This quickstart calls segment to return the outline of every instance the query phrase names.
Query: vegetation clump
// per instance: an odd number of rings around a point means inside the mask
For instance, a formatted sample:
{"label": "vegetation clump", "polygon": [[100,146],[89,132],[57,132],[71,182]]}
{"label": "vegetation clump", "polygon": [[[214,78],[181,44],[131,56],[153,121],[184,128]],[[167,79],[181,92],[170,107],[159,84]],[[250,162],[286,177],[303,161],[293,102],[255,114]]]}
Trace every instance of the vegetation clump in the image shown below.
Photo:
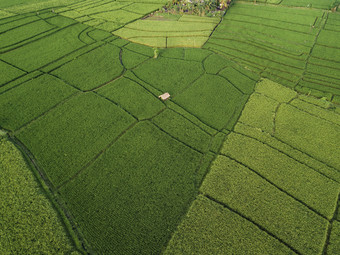
{"label": "vegetation clump", "polygon": [[168,4],[161,9],[161,12],[169,13],[174,14],[183,14],[183,13],[201,16],[206,16],[210,17],[214,16],[222,17],[225,13],[231,3],[231,0],[173,0],[168,2]]}

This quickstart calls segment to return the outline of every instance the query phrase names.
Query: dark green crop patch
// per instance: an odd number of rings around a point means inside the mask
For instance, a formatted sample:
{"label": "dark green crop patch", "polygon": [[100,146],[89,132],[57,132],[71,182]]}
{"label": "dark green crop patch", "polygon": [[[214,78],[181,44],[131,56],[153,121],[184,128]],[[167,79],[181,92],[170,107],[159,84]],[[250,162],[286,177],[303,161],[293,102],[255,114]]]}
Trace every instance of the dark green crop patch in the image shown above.
{"label": "dark green crop patch", "polygon": [[202,121],[212,127],[219,130],[224,128],[228,124],[230,117],[231,119],[238,107],[243,95],[239,90],[226,80],[218,76],[206,74],[196,81],[186,90],[175,98],[174,101],[192,114],[196,116]]}
{"label": "dark green crop patch", "polygon": [[157,97],[152,94],[147,90],[136,82],[127,78],[123,77],[111,83],[96,91],[100,94],[116,103],[121,107],[129,112],[140,120],[150,118],[166,107]]}
{"label": "dark green crop patch", "polygon": [[77,95],[71,98],[63,104],[54,109],[28,126],[16,136],[23,142],[34,155],[54,186],[58,186],[74,175],[130,125],[136,120],[133,117],[109,101],[91,92]]}
{"label": "dark green crop patch", "polygon": [[54,77],[49,75],[44,75],[26,82],[4,94],[0,94],[0,106],[1,110],[0,115],[0,122],[2,127],[13,131],[47,111],[52,107],[56,105],[71,95],[78,91]]}
{"label": "dark green crop patch", "polygon": [[107,44],[91,51],[62,66],[56,70],[51,73],[55,75],[66,81],[72,85],[80,89],[85,91],[94,89],[116,78],[121,75],[124,69],[120,62],[119,56],[120,52],[119,48],[109,44]]}
{"label": "dark green crop patch", "polygon": [[171,96],[176,96],[195,80],[203,74],[203,69],[201,63],[161,57],[149,60],[142,65],[133,70],[137,77],[149,83],[156,88],[163,92],[169,92]]}
{"label": "dark green crop patch", "polygon": [[143,122],[138,124],[121,137],[99,158],[87,169],[60,190],[62,196],[67,202],[69,209],[76,218],[79,227],[98,253],[114,254],[159,254],[165,245],[196,194],[195,181],[195,173],[201,159],[202,155],[165,134],[149,122]]}

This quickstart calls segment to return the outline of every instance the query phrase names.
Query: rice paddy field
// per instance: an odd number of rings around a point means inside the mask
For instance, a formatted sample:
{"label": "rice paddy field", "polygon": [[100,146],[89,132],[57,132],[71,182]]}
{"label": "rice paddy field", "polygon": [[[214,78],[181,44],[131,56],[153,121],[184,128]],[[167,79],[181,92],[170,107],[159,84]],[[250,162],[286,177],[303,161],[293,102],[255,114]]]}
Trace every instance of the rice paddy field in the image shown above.
{"label": "rice paddy field", "polygon": [[[340,11],[331,9],[334,0],[281,0],[233,1],[223,18],[178,14],[154,13],[167,3],[163,0],[1,0],[0,8],[0,254],[261,254],[340,255]],[[167,92],[171,98],[164,101],[157,97]]]}

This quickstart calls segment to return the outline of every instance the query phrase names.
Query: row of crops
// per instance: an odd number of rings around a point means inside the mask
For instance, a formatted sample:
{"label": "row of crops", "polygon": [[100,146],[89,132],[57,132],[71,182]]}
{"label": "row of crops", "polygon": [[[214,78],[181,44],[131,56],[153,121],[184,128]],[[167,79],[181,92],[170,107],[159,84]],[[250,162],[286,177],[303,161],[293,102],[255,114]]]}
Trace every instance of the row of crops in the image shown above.
{"label": "row of crops", "polygon": [[[71,252],[107,254],[219,254],[227,252],[239,254],[338,254],[340,233],[339,216],[340,151],[337,142],[340,131],[339,108],[333,104],[339,102],[339,81],[338,13],[325,12],[321,0],[319,9],[286,8],[288,1],[270,2],[277,5],[255,5],[239,1],[233,5],[219,25],[217,18],[163,15],[140,19],[163,5],[162,1],[61,0],[29,1],[22,6],[19,1],[0,5],[0,136],[4,131],[34,166],[33,171],[65,221],[65,227],[75,246],[71,246],[57,218],[47,228],[57,228],[60,239],[50,240],[48,233],[46,240],[52,243],[50,253],[60,244],[60,252]],[[38,248],[39,239],[29,238],[27,244]],[[0,145],[8,151],[11,145],[2,137]],[[157,97],[167,91],[171,100],[163,101]],[[204,48],[184,48],[176,46],[200,46]],[[318,99],[297,92],[324,97]],[[3,213],[12,217],[9,209]],[[36,191],[26,191],[35,196]],[[154,49],[145,45],[162,48]],[[10,154],[0,154],[4,158]]]}
{"label": "row of crops", "polygon": [[339,19],[338,14],[330,13],[316,9],[301,9],[285,8],[281,6],[255,5],[237,2],[230,10],[204,47],[220,53],[260,73],[262,77],[266,77],[301,92],[321,97],[326,97],[334,102],[338,102],[340,93],[340,86],[338,78],[340,70],[337,66],[339,52],[337,30]]}

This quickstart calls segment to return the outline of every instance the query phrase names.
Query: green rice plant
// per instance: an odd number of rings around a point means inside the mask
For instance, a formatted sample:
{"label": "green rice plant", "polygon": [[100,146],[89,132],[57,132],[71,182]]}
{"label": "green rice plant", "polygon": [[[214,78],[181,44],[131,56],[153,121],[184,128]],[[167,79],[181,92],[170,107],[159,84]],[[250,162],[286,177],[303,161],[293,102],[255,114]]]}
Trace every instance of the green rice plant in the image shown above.
{"label": "green rice plant", "polygon": [[[208,35],[206,36],[186,36],[176,37],[178,36],[171,37],[167,37],[167,42],[166,46],[169,47],[190,47],[199,48],[209,39]],[[209,34],[211,33],[206,33]]]}
{"label": "green rice plant", "polygon": [[136,67],[142,63],[149,59],[150,58],[146,56],[126,49],[124,49],[122,53],[122,60],[123,66],[127,69],[132,69]]}
{"label": "green rice plant", "polygon": [[305,101],[298,99],[294,99],[290,104],[295,107],[296,107],[301,110],[307,112],[311,114],[319,117],[340,126],[340,116],[336,114],[335,115],[333,111],[330,110],[333,108],[329,101],[320,99],[318,100],[323,102],[323,107],[316,106],[312,104]]}
{"label": "green rice plant", "polygon": [[124,69],[120,62],[119,56],[120,52],[119,48],[110,44],[105,45],[100,47],[93,50],[88,53],[83,55],[53,71],[52,74],[57,76],[66,81],[72,85],[84,91],[91,90],[100,86],[108,82],[113,80],[121,75]]}
{"label": "green rice plant", "polygon": [[164,49],[160,50],[160,56],[169,58],[180,59],[184,60],[185,48],[176,48],[178,47],[174,48]]}
{"label": "green rice plant", "polygon": [[317,44],[324,45],[325,45],[328,47],[339,47],[339,33],[335,31],[323,30],[321,30],[320,35],[319,35],[317,40]]}
{"label": "green rice plant", "polygon": [[77,23],[74,19],[69,18],[59,15],[55,16],[54,16],[45,20],[47,22],[50,24],[52,24],[60,28],[63,28],[71,25]]}
{"label": "green rice plant", "polygon": [[178,104],[192,114],[193,114],[203,122],[214,128],[219,130],[224,128],[232,117],[235,111],[242,102],[242,93],[222,77],[206,74],[197,80],[187,89],[182,93],[174,98],[174,102]]}
{"label": "green rice plant", "polygon": [[110,83],[97,91],[101,95],[102,95],[116,103],[121,107],[126,110],[139,119],[145,119],[150,118],[157,113],[162,110],[165,106],[159,99],[137,83],[127,78],[124,77]]}
{"label": "green rice plant", "polygon": [[123,10],[115,10],[111,11],[105,12],[90,15],[90,17],[97,19],[104,19],[104,20],[113,22],[119,25],[119,26],[123,26],[124,24],[138,19],[142,17],[142,16],[143,15],[130,12]]}
{"label": "green rice plant", "polygon": [[62,29],[51,35],[42,38],[29,44],[25,45],[1,55],[0,56],[1,59],[19,67],[27,71],[32,71],[42,67],[47,64],[52,62],[57,59],[85,45],[85,44],[78,40],[77,36],[86,26],[79,24],[75,25],[64,29]]}
{"label": "green rice plant", "polygon": [[336,169],[340,169],[340,160],[338,156],[340,152],[340,149],[337,142],[337,138],[340,131],[339,127],[317,117],[312,115],[307,115],[303,112],[289,105],[285,105],[280,107],[277,114],[276,125],[276,136],[280,139],[284,140],[296,148],[304,151],[315,158],[332,166]]}
{"label": "green rice plant", "polygon": [[[319,58],[320,58],[333,61],[339,63],[340,63],[340,48],[333,48],[316,44],[312,52],[312,56]],[[339,68],[339,72],[340,74],[340,70]],[[333,64],[334,66],[334,63]]]}
{"label": "green rice plant", "polygon": [[[297,93],[291,89],[285,87],[279,84],[274,82],[267,79],[262,79],[256,86],[256,92],[262,95],[273,99],[281,103],[286,103],[290,102],[293,98],[297,96]],[[260,98],[259,103],[261,100]]]}
{"label": "green rice plant", "polygon": [[1,85],[5,84],[16,78],[25,74],[26,73],[17,68],[2,61],[0,61],[0,90],[2,87]]}
{"label": "green rice plant", "polygon": [[103,149],[129,126],[136,120],[120,108],[107,100],[100,97],[92,93],[83,93],[70,99],[34,122],[18,133],[16,135],[21,142],[25,144],[35,157],[51,182],[56,187],[66,181],[74,175],[96,156]]}
{"label": "green rice plant", "polygon": [[210,151],[216,154],[218,154],[227,135],[223,132],[218,132],[218,133],[214,135],[212,140],[211,143],[210,147]]}
{"label": "green rice plant", "polygon": [[91,31],[88,33],[90,37],[97,41],[103,40],[109,38],[115,38],[112,34],[106,31],[101,30],[97,29],[96,29],[92,31]]}
{"label": "green rice plant", "polygon": [[[20,85],[21,84],[27,81],[35,78],[43,74],[39,71],[35,71],[37,72],[34,72],[21,76],[13,81],[6,84],[7,85],[0,86],[0,94],[4,93],[4,92],[13,88]],[[0,61],[0,65],[1,67],[1,63]]]}
{"label": "green rice plant", "polygon": [[207,50],[200,49],[194,48],[185,48],[184,51],[184,60],[195,61],[197,61],[202,62],[207,56],[211,54],[211,52]]}
{"label": "green rice plant", "polygon": [[72,4],[72,3],[80,1],[81,0],[51,0],[47,1],[41,0],[15,0],[10,2],[13,3],[14,1],[17,3],[22,3],[20,4],[12,5],[4,9],[10,12],[19,13],[35,12],[40,10],[45,9],[51,8],[57,6],[62,6],[68,4]]}
{"label": "green rice plant", "polygon": [[220,75],[224,77],[245,94],[251,94],[254,90],[254,88],[256,81],[255,81],[251,79],[247,76],[241,73],[233,67],[229,66],[220,71],[219,74]]}
{"label": "green rice plant", "polygon": [[258,128],[249,126],[247,123],[243,124],[239,121],[234,128],[235,132],[254,138],[284,153],[290,157],[306,165],[322,174],[335,181],[340,182],[340,173],[334,170],[334,168],[330,167],[323,163],[309,156],[301,151],[296,149],[289,145],[276,139],[276,138],[272,136],[268,133],[264,132]]}
{"label": "green rice plant", "polygon": [[177,104],[171,100],[166,102],[168,108],[174,111],[190,121],[191,122],[193,123],[201,129],[212,136],[216,134],[218,131],[210,126],[209,126],[204,123],[194,115],[190,113]]}
{"label": "green rice plant", "polygon": [[[261,142],[243,135],[232,133],[228,137],[221,151],[224,154],[236,159],[244,164],[260,175],[262,176],[281,189],[284,190],[292,196],[301,201],[317,212],[330,219],[333,215],[336,197],[338,193],[339,184],[320,174],[309,167],[293,159],[281,152]],[[282,138],[278,136],[280,140],[290,142],[290,140]],[[306,151],[307,146],[304,143],[303,151]],[[301,149],[302,146],[294,148]],[[286,125],[291,125],[288,121]]]}
{"label": "green rice plant", "polygon": [[325,9],[325,10],[329,9],[330,1],[331,0],[323,0],[319,1],[315,0],[298,0],[300,1],[292,0],[283,0],[281,4],[281,5],[295,7],[305,7],[312,8]]}
{"label": "green rice plant", "polygon": [[153,58],[144,63],[133,70],[133,72],[136,76],[142,80],[146,81],[156,88],[163,92],[169,92],[171,96],[175,96],[188,86],[192,82],[203,74],[203,69],[201,63],[189,61],[160,57],[156,59]]}
{"label": "green rice plant", "polygon": [[265,132],[272,133],[274,122],[275,111],[279,104],[280,103],[273,99],[263,96],[257,93],[253,93],[250,97],[245,108],[243,110],[239,121],[258,128]]}
{"label": "green rice plant", "polygon": [[216,74],[220,71],[232,63],[228,59],[217,54],[211,54],[209,57],[204,60],[204,67],[206,72],[210,74]]}
{"label": "green rice plant", "polygon": [[72,214],[75,218],[79,227],[87,240],[91,240],[95,252],[108,254],[112,253],[127,254],[159,254],[170,238],[171,234],[179,223],[183,214],[187,211],[189,205],[196,195],[195,180],[195,173],[201,159],[202,155],[170,137],[147,121],[139,123],[127,132],[110,147],[88,168],[75,179],[68,183],[60,189],[61,196],[65,199]]}
{"label": "green rice plant", "polygon": [[301,86],[311,89],[316,89],[314,90],[320,91],[320,95],[316,97],[323,97],[323,95],[330,94],[334,94],[339,95],[340,93],[340,88],[338,84],[330,84],[326,82],[321,82],[321,83],[315,80],[309,80],[305,78],[302,78],[304,79],[300,81],[298,85]]}
{"label": "green rice plant", "polygon": [[155,124],[163,130],[168,133],[173,137],[190,146],[201,152],[207,152],[210,144],[211,136],[193,123],[179,114],[172,110],[166,110],[152,120]]}
{"label": "green rice plant", "polygon": [[93,44],[82,47],[63,57],[56,60],[40,69],[41,71],[46,72],[51,72],[56,69],[62,66],[67,63],[72,61],[78,57],[87,53],[103,45],[105,43],[101,41],[94,43]]}
{"label": "green rice plant", "polygon": [[123,8],[123,10],[134,12],[143,15],[156,11],[163,5],[159,4],[155,4],[149,3],[151,4],[145,3],[140,3],[136,2],[131,5],[127,5],[129,6]]}
{"label": "green rice plant", "polygon": [[315,17],[321,17],[323,13],[321,10],[314,10],[312,11],[304,9],[300,9],[296,8],[296,9],[285,8],[267,5],[261,5],[257,6],[251,5],[235,4],[228,12],[228,16],[237,13],[237,14],[253,16],[266,18],[267,22],[266,23],[270,24],[271,20],[284,21],[282,22],[301,24],[310,25],[314,23]]}
{"label": "green rice plant", "polygon": [[88,5],[85,7],[74,8],[74,10],[75,10],[82,15],[87,15],[104,13],[108,11],[118,10],[127,6],[129,6],[129,3],[120,2],[114,1],[108,1],[105,3],[99,3],[99,6],[96,2],[94,6]]}
{"label": "green rice plant", "polygon": [[193,203],[185,217],[170,241],[164,254],[222,254],[226,253],[235,254],[294,254],[289,248],[265,232],[261,230],[254,224],[238,214],[207,198],[205,196],[199,195]]}
{"label": "green rice plant", "polygon": [[[316,254],[322,251],[326,231],[329,224],[327,220],[321,217],[268,182],[244,166],[224,156],[218,156],[214,162],[200,189],[202,193],[224,204],[228,207],[242,215],[276,237],[289,245],[302,254]],[[252,153],[247,156],[251,157]]]}
{"label": "green rice plant", "polygon": [[[213,19],[207,22],[206,18],[198,17],[194,20],[186,18],[189,15],[182,15],[181,18],[173,20],[171,19],[165,19],[163,20],[157,19],[153,16],[150,18],[139,20],[129,24],[124,27],[114,32],[114,34],[132,41],[154,47],[201,47],[207,40],[211,32],[217,24],[219,20]],[[164,17],[162,16],[155,16],[158,17]]]}
{"label": "green rice plant", "polygon": [[[1,24],[0,28],[0,32],[2,33],[7,31],[11,29],[15,29],[16,28],[30,23],[34,23],[35,21],[39,21],[39,18],[35,15],[25,15],[21,16],[20,14],[19,19],[17,15],[14,20],[14,17],[12,21],[12,19],[0,19],[0,24]],[[2,20],[5,23],[3,24],[2,25]]]}
{"label": "green rice plant", "polygon": [[149,57],[153,57],[154,55],[154,50],[151,48],[150,47],[139,44],[132,43],[128,43],[128,44],[124,46],[127,49],[135,52]]}
{"label": "green rice plant", "polygon": [[65,253],[69,254],[75,251],[74,245],[55,209],[42,190],[42,187],[33,174],[19,150],[9,141],[5,138],[0,138],[0,168],[1,172],[0,183],[1,181],[0,192],[1,199],[0,203],[1,223],[0,233],[2,238],[0,240],[0,254],[39,254],[43,253],[48,254]]}
{"label": "green rice plant", "polygon": [[327,254],[334,255],[340,250],[340,222],[338,221],[333,221],[332,226],[332,228],[329,243],[327,247]]}
{"label": "green rice plant", "polygon": [[26,82],[17,87],[6,92],[0,95],[0,108],[2,109],[0,113],[0,120],[1,126],[9,130],[15,130],[39,116],[68,97],[78,91],[52,76],[44,75]]}

